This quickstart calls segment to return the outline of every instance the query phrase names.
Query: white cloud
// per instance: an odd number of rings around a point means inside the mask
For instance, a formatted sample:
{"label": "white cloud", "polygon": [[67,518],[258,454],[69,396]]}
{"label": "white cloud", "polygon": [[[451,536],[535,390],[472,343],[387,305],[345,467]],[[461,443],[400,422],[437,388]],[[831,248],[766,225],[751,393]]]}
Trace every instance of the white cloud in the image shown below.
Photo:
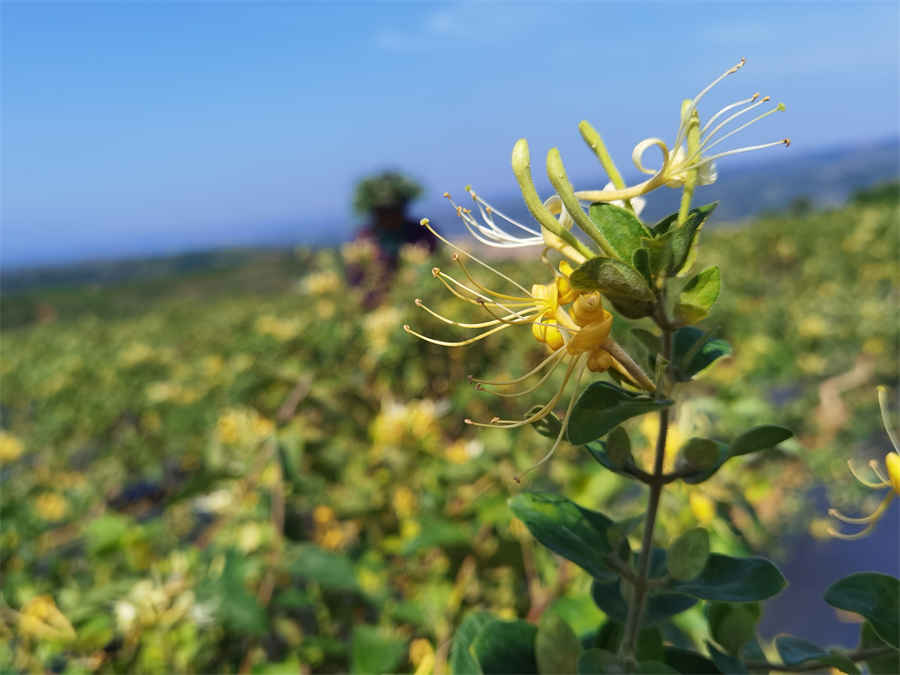
{"label": "white cloud", "polygon": [[464,1],[431,9],[419,21],[418,25],[406,30],[399,30],[395,28],[383,28],[374,34],[375,46],[388,51],[405,52],[419,52],[428,50],[490,45],[525,38],[540,25],[548,10],[546,6],[516,4],[486,0],[462,0]]}

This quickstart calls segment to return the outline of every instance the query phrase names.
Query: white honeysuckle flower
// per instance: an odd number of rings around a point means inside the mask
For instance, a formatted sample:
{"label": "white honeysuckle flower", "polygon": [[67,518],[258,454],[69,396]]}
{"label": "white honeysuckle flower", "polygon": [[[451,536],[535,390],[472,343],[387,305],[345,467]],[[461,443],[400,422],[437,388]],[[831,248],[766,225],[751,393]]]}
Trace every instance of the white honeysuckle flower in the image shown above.
{"label": "white honeysuckle flower", "polygon": [[[648,138],[635,145],[631,158],[638,170],[652,177],[639,184],[615,190],[609,184],[604,190],[576,191],[575,196],[582,201],[610,203],[625,199],[634,199],[663,185],[678,188],[685,186],[692,173],[696,171],[696,184],[707,185],[716,181],[717,175],[715,161],[724,157],[781,145],[790,146],[790,140],[786,138],[776,141],[709,154],[712,149],[727,139],[772,114],[785,110],[784,103],[779,103],[772,108],[733,128],[728,127],[739,118],[771,100],[769,96],[760,97],[758,92],[749,97],[726,105],[713,115],[701,126],[697,105],[714,86],[743,67],[745,59],[720,75],[694,97],[683,102],[679,126],[671,148],[660,138]],[[654,169],[644,166],[642,159],[645,152],[654,146],[662,153],[662,161],[658,169]]]}
{"label": "white honeysuckle flower", "polygon": [[[713,183],[717,178],[716,160],[723,157],[781,145],[790,146],[790,140],[786,138],[777,141],[710,154],[710,150],[732,136],[770,115],[785,110],[783,102],[732,129],[726,129],[735,120],[770,101],[770,97],[755,93],[749,97],[726,105],[708,119],[701,128],[697,104],[716,84],[742,68],[746,61],[742,58],[736,65],[723,73],[691,99],[683,103],[679,127],[671,151],[658,139],[647,139],[636,146],[633,153],[633,160],[639,170],[650,175],[661,175],[664,185],[675,188],[683,187],[691,171],[697,171],[696,184],[707,185]],[[645,149],[655,145],[663,152],[664,160],[661,170],[648,169],[642,165],[641,158]]]}

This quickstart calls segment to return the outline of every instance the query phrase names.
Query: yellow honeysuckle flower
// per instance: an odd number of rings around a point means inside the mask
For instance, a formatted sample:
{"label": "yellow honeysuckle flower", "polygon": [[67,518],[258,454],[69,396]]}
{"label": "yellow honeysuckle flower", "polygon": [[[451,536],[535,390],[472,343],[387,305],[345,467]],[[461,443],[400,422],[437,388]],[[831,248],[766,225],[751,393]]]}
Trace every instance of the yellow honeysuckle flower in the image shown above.
{"label": "yellow honeysuckle flower", "polygon": [[[575,384],[559,431],[551,449],[534,467],[550,458],[563,438],[585,369],[598,373],[614,368],[637,386],[653,391],[654,385],[633,361],[610,336],[613,317],[604,307],[599,292],[579,294],[569,285],[568,276],[573,268],[564,263],[554,270],[555,281],[545,284],[534,284],[530,291],[501,272],[449,242],[434,231],[426,218],[421,223],[437,237],[456,251],[453,258],[465,276],[466,282],[460,281],[435,267],[433,275],[455,296],[468,303],[480,306],[491,316],[491,320],[475,323],[463,323],[443,316],[427,307],[418,298],[415,304],[446,324],[472,329],[486,329],[474,337],[457,341],[440,340],[426,336],[404,325],[405,331],[431,343],[449,347],[464,346],[516,325],[530,325],[533,337],[551,351],[537,366],[520,377],[505,381],[470,378],[479,388],[504,397],[515,397],[531,393],[543,385],[563,363],[567,363],[563,381],[549,401],[522,419],[507,420],[495,418],[488,422],[465,421],[470,425],[510,429],[537,422],[551,414],[573,380]],[[467,268],[463,258],[468,258],[513,286],[518,294],[503,293],[492,290],[477,281]],[[506,388],[523,382],[545,371],[534,385],[511,393]]]}
{"label": "yellow honeysuckle flower", "polygon": [[832,537],[848,540],[858,539],[868,535],[884,514],[894,498],[900,494],[900,444],[888,418],[887,389],[880,385],[877,390],[883,425],[894,450],[887,453],[884,460],[884,472],[876,460],[870,460],[869,465],[877,480],[873,482],[862,477],[854,468],[850,459],[847,464],[854,478],[865,486],[874,489],[888,488],[888,492],[874,512],[865,517],[848,517],[832,507],[827,513],[838,520],[851,525],[865,525],[864,530],[849,535],[829,527],[828,532]]}

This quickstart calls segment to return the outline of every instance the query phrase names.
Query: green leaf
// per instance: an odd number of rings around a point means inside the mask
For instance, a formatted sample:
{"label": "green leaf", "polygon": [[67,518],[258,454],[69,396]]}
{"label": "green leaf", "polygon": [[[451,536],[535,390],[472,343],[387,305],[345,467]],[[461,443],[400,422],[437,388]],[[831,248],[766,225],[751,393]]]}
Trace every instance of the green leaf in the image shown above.
{"label": "green leaf", "polygon": [[325,589],[352,591],[357,589],[357,582],[354,568],[349,558],[344,555],[324,550],[312,544],[305,543],[292,546],[289,552],[289,568],[297,576],[316,582]]}
{"label": "green leaf", "polygon": [[[728,445],[724,443],[713,441],[718,456],[716,460],[712,465],[705,469],[699,469],[697,472],[684,476],[682,480],[689,484],[696,484],[705,481],[717,472],[726,461],[730,458]],[[678,469],[687,468],[680,456],[677,463]]]}
{"label": "green leaf", "polygon": [[[537,432],[544,436],[556,440],[562,427],[562,423],[556,415],[552,412],[531,424]],[[541,405],[536,405],[526,412],[526,417],[530,417],[544,407]]]}
{"label": "green leaf", "polygon": [[826,656],[822,658],[822,663],[829,665],[849,675],[861,675],[861,672],[854,662],[839,650],[831,649]]}
{"label": "green leaf", "polygon": [[481,667],[471,652],[471,647],[480,631],[487,625],[497,619],[489,613],[482,611],[472,611],[466,615],[454,634],[450,655],[450,671],[456,675],[482,675]]}
{"label": "green leaf", "polygon": [[742,434],[731,443],[729,452],[731,457],[739,456],[757,451],[771,448],[779,443],[792,437],[794,433],[789,429],[775,425],[761,425],[753,428]]}
{"label": "green leaf", "polygon": [[873,572],[853,574],[840,580],[827,589],[824,597],[827,603],[840,609],[858,613],[868,620],[878,637],[889,645],[897,648],[900,644],[900,580],[890,576]]}
{"label": "green leaf", "polygon": [[595,578],[608,578],[616,576],[605,564],[604,556],[611,551],[607,531],[613,522],[601,513],[588,510],[559,495],[548,493],[520,493],[512,498],[509,503],[514,514],[523,521],[531,533],[540,543],[561,556],[576,563]]}
{"label": "green leaf", "polygon": [[[613,308],[620,314],[626,318],[633,319],[638,319],[651,316],[654,308],[654,302],[639,300],[633,300],[621,298],[610,298]],[[614,369],[610,374],[615,373]]]}
{"label": "green leaf", "polygon": [[748,671],[742,662],[738,659],[720,651],[713,645],[707,641],[706,646],[715,665],[723,675],[747,675]]}
{"label": "green leaf", "polygon": [[618,426],[610,432],[606,442],[606,453],[610,460],[615,466],[620,468],[633,463],[630,438],[626,430],[622,426]]}
{"label": "green leaf", "polygon": [[698,598],[722,602],[750,602],[762,600],[773,596],[782,590],[786,584],[785,579],[774,564],[762,558],[736,558],[715,553],[710,555],[706,566],[698,577],[690,581],[673,583],[667,589],[690,595]]}
{"label": "green leaf", "polygon": [[690,324],[697,323],[707,316],[711,308],[719,296],[721,279],[719,269],[716,265],[707,269],[690,279],[679,295],[675,310],[677,320]]}
{"label": "green leaf", "polygon": [[259,636],[265,634],[267,627],[266,614],[254,595],[248,591],[245,582],[245,558],[234,549],[229,549],[226,554],[224,568],[213,592],[220,601],[217,607],[218,620],[236,634]]}
{"label": "green leaf", "polygon": [[790,635],[778,635],[774,641],[775,647],[782,661],[786,665],[796,665],[814,659],[820,659],[828,654],[825,650],[810,642]]}
{"label": "green leaf", "polygon": [[719,675],[720,671],[712,661],[698,653],[689,650],[672,647],[665,647],[664,652],[664,659],[665,663],[676,670],[676,671],[685,675]]}
{"label": "green leaf", "polygon": [[[869,671],[872,675],[895,675],[900,672],[900,651],[893,651],[883,656],[867,659],[866,661]],[[870,623],[866,622],[861,626],[860,643],[860,649],[873,649],[887,647],[886,643],[881,640],[875,632]]]}
{"label": "green leaf", "polygon": [[671,400],[655,399],[642,395],[632,393],[606,382],[594,382],[586,388],[578,398],[572,411],[567,429],[568,440],[574,444],[584,444],[602,437],[622,422],[632,417],[659,410],[672,404]]}
{"label": "green leaf", "polygon": [[653,293],[642,274],[627,264],[608,258],[591,258],[570,274],[570,282],[573,288],[582,291],[592,291],[597,290],[611,300],[651,302],[655,299]]}
{"label": "green leaf", "polygon": [[644,278],[648,284],[652,286],[652,272],[650,268],[650,264],[649,251],[645,248],[639,248],[634,251],[632,258],[632,265]]}
{"label": "green leaf", "polygon": [[742,648],[756,637],[756,625],[760,616],[760,610],[758,605],[754,603],[738,604],[712,603],[708,609],[708,618],[712,637],[733,656],[740,657]]}
{"label": "green leaf", "polygon": [[592,458],[611,472],[621,475],[628,475],[624,468],[617,465],[607,453],[607,443],[603,440],[596,440],[583,446],[591,454]]}
{"label": "green leaf", "polygon": [[659,661],[643,661],[638,663],[637,669],[637,673],[644,675],[665,675],[671,673],[677,674],[678,671],[664,663]]}
{"label": "green leaf", "polygon": [[720,455],[719,444],[712,440],[704,438],[692,437],[684,444],[680,450],[677,462],[680,467],[702,470],[709,470],[719,465]]}
{"label": "green leaf", "polygon": [[391,635],[376,627],[364,625],[357,625],[353,631],[350,649],[350,672],[363,674],[391,672],[403,661],[407,650],[405,640]]}
{"label": "green leaf", "polygon": [[484,626],[475,639],[472,647],[472,651],[479,664],[484,675],[516,673],[537,675],[538,669],[535,654],[535,641],[537,630],[535,626],[524,621],[503,621],[495,620]]}
{"label": "green leaf", "polygon": [[673,358],[676,380],[684,382],[689,381],[697,374],[709,366],[717,359],[732,353],[731,347],[724,339],[710,339],[705,332],[693,326],[686,326],[676,330],[673,341]]}
{"label": "green leaf", "polygon": [[539,674],[544,675],[556,675],[560,673],[575,673],[577,666],[577,660],[582,650],[580,642],[569,624],[558,615],[552,612],[544,612],[538,625],[535,643],[536,658]]}
{"label": "green leaf", "polygon": [[715,208],[718,203],[714,203],[690,210],[685,224],[674,228],[674,218],[670,216],[659,223],[653,231],[654,238],[649,239],[645,238],[642,243],[649,250],[650,266],[654,273],[663,273],[669,276],[674,276],[683,268],[694,245],[697,234],[706,220]]}
{"label": "green leaf", "polygon": [[702,572],[706,565],[710,553],[709,534],[704,528],[694,528],[683,533],[669,548],[666,562],[670,575],[677,580],[686,581],[694,578]]}
{"label": "green leaf", "polygon": [[589,215],[591,220],[601,232],[622,261],[630,262],[635,251],[640,248],[642,238],[650,237],[651,234],[632,211],[609,203],[593,203],[589,208]]}
{"label": "green leaf", "polygon": [[[686,594],[667,592],[655,592],[648,597],[641,626],[651,626],[664,621],[688,609],[696,604],[696,599]],[[611,619],[623,624],[627,619],[628,606],[622,594],[619,580],[603,581],[595,579],[591,587],[591,595],[598,607]]]}
{"label": "green leaf", "polygon": [[587,649],[579,656],[577,664],[577,671],[578,675],[595,675],[622,674],[626,673],[625,667],[614,653],[601,649]]}

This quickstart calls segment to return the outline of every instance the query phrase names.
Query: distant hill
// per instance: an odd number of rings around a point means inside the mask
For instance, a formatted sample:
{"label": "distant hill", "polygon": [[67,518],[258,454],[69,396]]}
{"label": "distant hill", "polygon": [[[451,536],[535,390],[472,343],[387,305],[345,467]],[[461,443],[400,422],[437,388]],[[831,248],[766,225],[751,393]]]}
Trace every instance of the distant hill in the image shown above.
{"label": "distant hill", "polygon": [[[729,163],[716,183],[698,190],[697,203],[721,202],[710,224],[741,221],[765,212],[782,210],[793,206],[800,209],[840,205],[858,190],[900,178],[900,139],[895,138],[858,145],[837,147],[804,154],[794,148],[758,163]],[[185,246],[181,255],[150,247],[138,257],[104,254],[103,262],[84,262],[84,251],[73,249],[68,259],[52,259],[53,267],[48,266],[49,260],[3,260],[0,278],[5,292],[37,284],[77,282],[81,280],[118,280],[145,273],[158,277],[173,266],[177,269],[222,263],[222,252],[236,249],[209,241],[193,246]],[[295,226],[279,225],[246,227],[243,232],[253,233],[254,241],[239,242],[238,246],[272,248],[298,245],[323,246],[338,244],[352,228],[341,226],[312,228],[299,221]],[[414,212],[434,214],[432,219],[444,233],[453,236],[466,231],[444,202],[433,200],[419,206]],[[643,215],[645,219],[652,222],[677,209],[680,191],[664,189],[654,193]],[[491,196],[491,201],[500,210],[527,223],[532,221],[518,193]],[[151,265],[152,271],[147,268],[146,259],[151,257],[168,262]],[[598,176],[597,183],[602,185],[606,179]],[[310,239],[314,230],[318,240]]]}

